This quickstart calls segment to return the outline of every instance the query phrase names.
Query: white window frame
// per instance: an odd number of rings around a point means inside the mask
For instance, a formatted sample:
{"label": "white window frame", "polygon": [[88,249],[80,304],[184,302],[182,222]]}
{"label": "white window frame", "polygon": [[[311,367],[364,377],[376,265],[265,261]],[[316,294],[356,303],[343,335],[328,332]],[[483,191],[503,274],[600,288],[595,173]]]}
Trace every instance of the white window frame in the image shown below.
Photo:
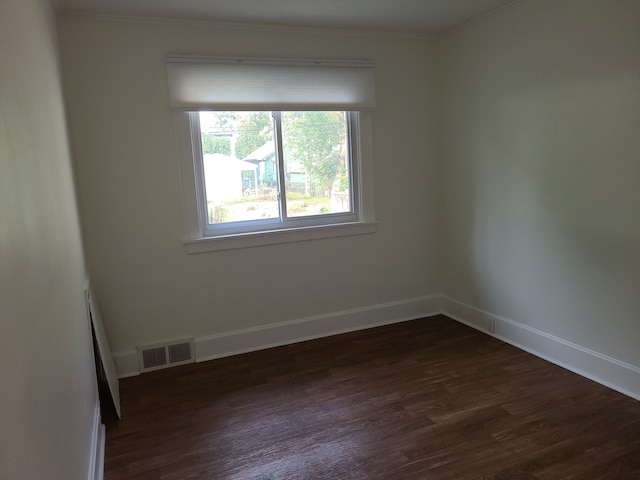
{"label": "white window frame", "polygon": [[207,213],[201,141],[198,112],[176,111],[174,115],[177,132],[184,218],[186,253],[197,253],[319,239],[372,233],[376,231],[373,197],[372,150],[371,114],[366,111],[348,113],[348,137],[351,154],[352,212],[346,215],[332,214],[290,219],[286,222],[254,222],[246,223],[246,228],[237,226],[209,228]]}

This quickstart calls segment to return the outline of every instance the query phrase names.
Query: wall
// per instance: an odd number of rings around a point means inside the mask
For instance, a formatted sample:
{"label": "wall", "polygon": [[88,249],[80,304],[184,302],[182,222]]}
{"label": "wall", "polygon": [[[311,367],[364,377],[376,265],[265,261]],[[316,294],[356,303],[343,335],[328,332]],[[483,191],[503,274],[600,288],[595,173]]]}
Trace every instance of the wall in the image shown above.
{"label": "wall", "polygon": [[85,271],[67,140],[58,59],[55,18],[47,0],[3,0],[0,4],[0,175],[0,379],[0,479],[85,479],[89,477],[94,446],[97,398],[90,338],[83,293]]}
{"label": "wall", "polygon": [[[244,329],[259,329],[278,323],[314,317],[317,330],[313,333],[302,325],[298,337],[341,328],[340,321],[324,328],[320,324],[334,313],[396,302],[405,305],[439,291],[438,250],[439,187],[435,173],[435,96],[434,43],[429,39],[228,26],[160,21],[139,21],[68,15],[61,19],[61,44],[75,164],[89,266],[113,351],[128,351],[139,344],[189,335],[208,336]],[[172,53],[219,55],[331,58],[369,58],[376,63],[377,110],[374,115],[374,185],[378,231],[374,234],[190,255],[185,252],[175,136],[163,58]]]}
{"label": "wall", "polygon": [[443,293],[467,311],[479,309],[538,333],[541,343],[546,335],[608,357],[640,373],[640,177],[640,3],[632,0],[601,1],[597,0],[540,0],[520,2],[499,14],[443,37],[443,156],[446,263]]}

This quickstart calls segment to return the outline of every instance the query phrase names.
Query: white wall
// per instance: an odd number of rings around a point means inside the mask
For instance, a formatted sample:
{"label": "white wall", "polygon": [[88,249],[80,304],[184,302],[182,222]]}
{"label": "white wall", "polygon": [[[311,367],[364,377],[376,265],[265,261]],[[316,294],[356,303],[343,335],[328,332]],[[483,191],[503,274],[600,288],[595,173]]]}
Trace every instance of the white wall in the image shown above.
{"label": "white wall", "polygon": [[84,264],[67,140],[59,70],[55,19],[46,0],[3,0],[0,4],[0,387],[0,479],[52,479],[63,480],[88,479],[97,402],[90,337],[83,296]]}
{"label": "white wall", "polygon": [[443,164],[445,178],[446,260],[444,293],[453,299],[506,318],[640,368],[640,3],[633,0],[537,0],[522,2],[496,16],[448,35],[442,40],[445,90],[444,111]]}
{"label": "white wall", "polygon": [[[122,21],[69,15],[61,19],[61,43],[72,140],[89,267],[113,350],[127,350],[139,344],[189,335],[204,336],[423,296],[439,291],[437,219],[440,211],[436,164],[434,61],[433,41],[422,39],[402,38],[199,25]],[[374,115],[374,163],[376,215],[380,223],[375,234],[191,255],[185,253],[174,125],[169,107],[164,57],[172,53],[219,55],[337,58],[369,58],[375,62],[378,107]]]}

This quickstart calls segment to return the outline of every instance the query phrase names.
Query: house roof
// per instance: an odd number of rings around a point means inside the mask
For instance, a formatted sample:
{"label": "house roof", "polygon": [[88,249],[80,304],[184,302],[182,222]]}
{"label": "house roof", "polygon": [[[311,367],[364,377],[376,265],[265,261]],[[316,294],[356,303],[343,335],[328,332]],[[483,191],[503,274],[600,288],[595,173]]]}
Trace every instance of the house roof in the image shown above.
{"label": "house roof", "polygon": [[226,155],[218,153],[212,154],[203,154],[203,160],[205,164],[212,163],[216,165],[222,166],[228,169],[236,169],[239,171],[254,170],[258,167],[254,164],[243,160],[236,159]]}
{"label": "house roof", "polygon": [[273,141],[269,141],[264,144],[243,158],[243,160],[264,160],[271,156],[275,155],[275,146]]}

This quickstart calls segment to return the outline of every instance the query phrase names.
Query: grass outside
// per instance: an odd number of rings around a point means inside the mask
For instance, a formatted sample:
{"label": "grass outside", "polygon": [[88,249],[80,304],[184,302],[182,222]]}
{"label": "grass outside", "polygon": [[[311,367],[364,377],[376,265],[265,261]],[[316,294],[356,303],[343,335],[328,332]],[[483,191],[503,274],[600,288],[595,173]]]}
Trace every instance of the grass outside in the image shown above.
{"label": "grass outside", "polygon": [[[263,219],[278,218],[279,214],[277,199],[273,196],[261,198],[252,197],[244,197],[230,202],[226,202],[218,205],[209,204],[209,223],[220,223]],[[290,216],[299,216],[316,215],[331,212],[331,198],[327,196],[317,197],[308,197],[298,194],[289,194],[287,198],[287,211]]]}

